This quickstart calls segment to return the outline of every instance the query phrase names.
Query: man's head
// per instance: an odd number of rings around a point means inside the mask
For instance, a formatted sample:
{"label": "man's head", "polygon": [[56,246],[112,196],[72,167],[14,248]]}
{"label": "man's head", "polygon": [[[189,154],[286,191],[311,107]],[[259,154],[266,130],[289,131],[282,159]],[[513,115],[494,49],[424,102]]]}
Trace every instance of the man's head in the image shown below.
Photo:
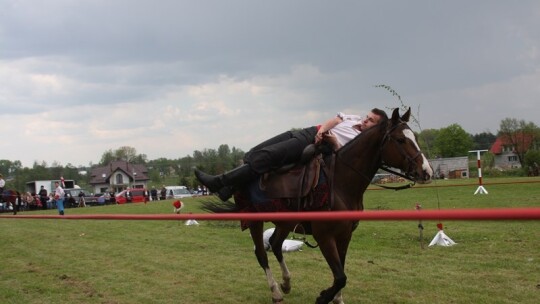
{"label": "man's head", "polygon": [[59,186],[59,182],[55,182],[55,186],[58,187]]}
{"label": "man's head", "polygon": [[373,108],[367,115],[362,121],[362,122],[359,126],[360,131],[364,131],[378,124],[387,120],[388,120],[387,114],[384,111],[377,108]]}

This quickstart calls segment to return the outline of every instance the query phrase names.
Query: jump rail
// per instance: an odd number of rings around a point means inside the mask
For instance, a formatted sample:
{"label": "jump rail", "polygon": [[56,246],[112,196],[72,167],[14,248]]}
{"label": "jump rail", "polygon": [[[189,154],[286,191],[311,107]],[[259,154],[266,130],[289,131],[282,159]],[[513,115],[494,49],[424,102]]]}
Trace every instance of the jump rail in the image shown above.
{"label": "jump rail", "polygon": [[378,211],[358,211],[292,212],[268,213],[223,213],[219,214],[203,213],[175,214],[104,214],[58,215],[27,215],[23,214],[15,215],[0,215],[0,218],[11,219],[55,219],[78,220],[235,220],[258,221],[298,221],[313,220],[318,221],[351,220],[387,221],[400,220],[515,220],[540,220],[540,208],[497,208],[493,209],[454,209],[450,210]]}

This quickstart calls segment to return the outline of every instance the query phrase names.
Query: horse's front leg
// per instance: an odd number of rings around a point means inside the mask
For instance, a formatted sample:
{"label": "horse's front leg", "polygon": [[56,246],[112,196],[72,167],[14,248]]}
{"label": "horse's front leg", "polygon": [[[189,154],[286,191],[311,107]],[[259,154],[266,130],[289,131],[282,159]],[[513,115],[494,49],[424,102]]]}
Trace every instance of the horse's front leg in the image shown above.
{"label": "horse's front leg", "polygon": [[255,254],[260,265],[263,269],[265,273],[268,285],[272,295],[272,299],[273,303],[283,303],[283,296],[278,285],[278,284],[274,278],[269,266],[268,259],[264,244],[263,237],[263,222],[253,222],[249,227],[251,236],[255,246]]}
{"label": "horse's front leg", "polygon": [[321,252],[325,258],[332,272],[334,279],[332,286],[322,291],[316,300],[316,304],[341,303],[343,303],[340,292],[346,285],[347,278],[344,269],[345,257],[352,230],[346,225],[335,222],[325,222],[324,224],[319,222],[320,223],[313,224],[313,234],[319,245]]}

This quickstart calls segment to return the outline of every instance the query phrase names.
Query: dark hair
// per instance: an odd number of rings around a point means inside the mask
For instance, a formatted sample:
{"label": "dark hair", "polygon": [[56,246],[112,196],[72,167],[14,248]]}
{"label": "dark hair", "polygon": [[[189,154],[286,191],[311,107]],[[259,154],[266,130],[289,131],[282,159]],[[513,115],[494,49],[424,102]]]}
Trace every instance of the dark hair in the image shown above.
{"label": "dark hair", "polygon": [[382,110],[377,108],[374,108],[370,111],[373,113],[379,116],[380,118],[379,124],[380,123],[386,123],[388,121],[388,117],[385,111]]}

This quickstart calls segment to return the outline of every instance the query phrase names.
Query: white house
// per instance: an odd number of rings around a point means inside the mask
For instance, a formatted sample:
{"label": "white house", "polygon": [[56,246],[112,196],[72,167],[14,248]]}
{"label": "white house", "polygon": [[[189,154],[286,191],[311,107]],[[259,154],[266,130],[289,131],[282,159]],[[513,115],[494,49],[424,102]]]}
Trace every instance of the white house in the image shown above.
{"label": "white house", "polygon": [[117,193],[127,188],[147,188],[147,184],[150,179],[148,176],[148,171],[145,165],[135,164],[131,164],[125,161],[113,161],[107,166],[97,167],[91,170],[90,181],[94,193],[103,193],[107,191],[113,191]]}

